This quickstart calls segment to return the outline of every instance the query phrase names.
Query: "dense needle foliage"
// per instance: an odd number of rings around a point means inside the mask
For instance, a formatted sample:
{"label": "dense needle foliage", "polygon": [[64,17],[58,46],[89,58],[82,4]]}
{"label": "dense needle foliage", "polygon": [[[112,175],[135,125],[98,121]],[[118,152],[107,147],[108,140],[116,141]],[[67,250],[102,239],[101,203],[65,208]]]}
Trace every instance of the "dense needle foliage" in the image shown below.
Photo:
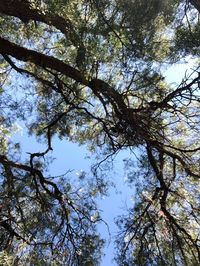
{"label": "dense needle foliage", "polygon": [[[98,235],[97,226],[101,220],[96,203],[98,196],[106,192],[108,180],[104,180],[106,158],[110,158],[123,150],[131,150],[133,155],[124,161],[129,182],[136,187],[137,192],[132,208],[118,218],[119,233],[117,237],[115,260],[118,265],[194,265],[199,265],[200,259],[199,187],[200,151],[199,135],[200,129],[200,72],[199,63],[200,45],[199,0],[184,1],[166,0],[32,0],[0,0],[0,122],[0,186],[0,265],[76,265],[95,266],[100,264],[104,240]],[[91,152],[102,158],[93,169],[93,178],[81,177],[84,189],[80,189],[71,177],[71,173],[56,177],[49,176],[48,163],[44,163],[53,149],[52,140],[53,136],[86,145]],[[46,150],[29,154],[29,158],[20,158],[20,144],[10,140],[10,135],[17,130],[17,123],[23,123],[24,130],[46,143]],[[168,84],[164,75],[165,68],[182,61],[186,63],[192,59],[195,63],[194,68],[187,71],[179,84]]]}

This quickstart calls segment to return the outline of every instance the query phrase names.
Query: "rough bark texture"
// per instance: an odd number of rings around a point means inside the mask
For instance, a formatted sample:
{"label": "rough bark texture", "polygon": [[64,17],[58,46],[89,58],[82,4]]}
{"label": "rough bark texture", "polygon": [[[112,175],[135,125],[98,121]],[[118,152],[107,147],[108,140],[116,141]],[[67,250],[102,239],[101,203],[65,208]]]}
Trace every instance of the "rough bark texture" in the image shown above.
{"label": "rough bark texture", "polygon": [[51,25],[58,29],[64,34],[65,34],[67,37],[70,32],[71,34],[71,38],[74,34],[74,38],[77,37],[77,36],[73,28],[73,26],[69,19],[65,19],[60,16],[47,13],[44,14],[44,13],[36,9],[32,8],[28,2],[27,1],[11,0],[0,0],[0,13],[10,16],[12,16],[17,17],[25,23],[28,23],[30,19],[31,20],[42,22],[46,24]]}
{"label": "rough bark texture", "polygon": [[75,80],[76,81],[81,83],[85,85],[88,85],[88,83],[81,73],[77,70],[76,69],[53,57],[42,54],[33,50],[28,49],[12,43],[7,40],[0,38],[0,53],[9,55],[19,60],[21,60],[25,62],[30,62],[35,64],[41,67],[45,67],[48,68],[53,69]]}
{"label": "rough bark texture", "polygon": [[0,53],[2,54],[9,55],[19,60],[26,62],[30,62],[44,68],[48,68],[53,69],[82,84],[91,88],[93,92],[98,98],[100,94],[110,101],[116,111],[126,108],[126,106],[121,95],[107,84],[107,83],[101,80],[97,79],[87,80],[83,74],[78,70],[72,67],[60,60],[54,57],[43,54],[20,46],[12,43],[11,42],[0,37]]}

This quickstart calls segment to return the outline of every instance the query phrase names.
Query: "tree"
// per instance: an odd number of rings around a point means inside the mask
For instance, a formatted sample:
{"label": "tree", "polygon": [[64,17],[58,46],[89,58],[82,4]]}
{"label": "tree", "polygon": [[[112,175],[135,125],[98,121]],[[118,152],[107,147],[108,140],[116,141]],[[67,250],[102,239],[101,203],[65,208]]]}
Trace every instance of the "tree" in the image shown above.
{"label": "tree", "polygon": [[[106,1],[84,0],[80,1],[24,0],[6,1],[0,0],[1,26],[0,48],[1,60],[1,99],[2,111],[1,116],[3,136],[0,160],[2,177],[0,225],[2,229],[0,237],[1,250],[14,257],[14,263],[43,265],[47,257],[49,265],[97,265],[100,259],[99,255],[103,242],[96,232],[96,223],[100,220],[95,203],[97,191],[101,192],[105,185],[99,171],[100,162],[96,168],[95,174],[100,183],[89,185],[85,193],[79,192],[66,178],[45,178],[45,166],[41,159],[52,151],[52,136],[57,135],[79,143],[87,143],[90,150],[105,157],[102,162],[124,149],[137,149],[139,160],[136,174],[130,164],[129,176],[137,177],[138,187],[137,200],[127,217],[119,217],[120,236],[117,242],[117,261],[119,265],[175,265],[197,265],[200,260],[199,240],[199,200],[198,196],[199,166],[199,71],[198,62],[192,73],[186,75],[177,87],[167,84],[162,72],[163,67],[179,61],[180,57],[198,56],[200,39],[199,30],[199,1],[144,1]],[[30,154],[29,162],[20,162],[18,146],[6,140],[6,135],[15,120],[24,120],[29,132],[46,139],[47,147],[45,151]],[[20,82],[23,89],[14,96],[12,91],[19,86]]]}

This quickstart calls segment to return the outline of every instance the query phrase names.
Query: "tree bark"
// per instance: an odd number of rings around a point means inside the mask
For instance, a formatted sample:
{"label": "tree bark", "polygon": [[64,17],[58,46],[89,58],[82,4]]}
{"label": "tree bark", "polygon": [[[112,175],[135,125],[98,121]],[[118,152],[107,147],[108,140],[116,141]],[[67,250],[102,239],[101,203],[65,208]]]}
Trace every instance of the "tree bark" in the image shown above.
{"label": "tree bark", "polygon": [[20,46],[11,42],[0,37],[0,54],[5,55],[9,55],[15,58],[24,62],[30,62],[35,64],[43,68],[48,68],[56,71],[63,74],[68,77],[81,84],[89,87],[97,97],[101,100],[100,95],[103,95],[112,105],[115,111],[118,115],[122,109],[124,111],[128,108],[124,102],[122,95],[109,85],[109,84],[102,80],[96,78],[89,80],[78,70],[62,61],[54,57],[43,54]]}
{"label": "tree bark", "polygon": [[31,20],[44,23],[50,26],[52,26],[61,31],[67,38],[70,37],[70,39],[75,46],[78,43],[76,42],[81,43],[79,36],[74,29],[73,25],[69,19],[68,18],[64,18],[58,15],[55,15],[47,12],[45,13],[37,9],[32,8],[28,1],[10,0],[0,0],[0,13],[10,16],[13,16],[18,18],[25,23],[27,23]]}

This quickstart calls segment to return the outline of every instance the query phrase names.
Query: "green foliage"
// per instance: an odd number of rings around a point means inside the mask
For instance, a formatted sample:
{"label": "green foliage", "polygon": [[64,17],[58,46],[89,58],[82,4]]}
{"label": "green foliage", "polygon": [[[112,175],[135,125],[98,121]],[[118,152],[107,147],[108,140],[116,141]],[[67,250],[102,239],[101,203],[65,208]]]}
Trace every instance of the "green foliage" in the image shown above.
{"label": "green foliage", "polygon": [[[199,244],[199,199],[198,195],[199,165],[199,84],[199,65],[190,73],[184,76],[182,82],[179,86],[168,84],[162,72],[165,67],[179,62],[179,58],[198,57],[200,40],[199,22],[195,8],[184,1],[132,0],[118,1],[74,0],[70,1],[54,0],[0,1],[0,72],[0,168],[1,172],[0,181],[0,265],[69,265],[86,266],[99,265],[101,259],[104,240],[97,234],[97,225],[101,218],[95,202],[99,194],[105,194],[107,183],[104,179],[107,168],[107,159],[122,150],[137,150],[137,158],[132,165],[133,158],[127,159],[125,170],[129,183],[135,186],[137,192],[133,206],[129,211],[129,215],[120,217],[118,223],[120,232],[117,241],[116,262],[120,265],[198,265],[200,257]],[[92,179],[82,172],[79,185],[69,173],[61,177],[48,177],[48,163],[42,163],[53,148],[52,139],[54,135],[81,144],[87,144],[89,150],[99,156],[105,164],[99,163],[93,169]],[[47,145],[46,150],[30,154],[25,159],[20,157],[20,143],[11,143],[15,122],[22,122],[27,132],[36,136]]]}
{"label": "green foliage", "polygon": [[[164,209],[162,200],[165,196],[163,191],[159,189],[155,175],[150,166],[147,158],[141,155],[140,162],[137,167],[130,161],[126,161],[126,169],[134,178],[129,180],[132,184],[134,181],[138,192],[134,198],[134,207],[129,210],[129,214],[125,217],[120,217],[117,222],[121,232],[124,232],[115,240],[119,249],[117,260],[119,265],[194,265],[198,264],[198,249],[194,244],[193,248],[189,243],[198,238],[199,226],[197,219],[199,215],[198,205],[199,203],[198,196],[198,192],[200,188],[198,182],[192,178],[185,179],[182,175],[180,167],[176,169],[176,178],[166,195],[167,199]],[[164,167],[163,171],[166,182],[172,182],[173,176],[173,162],[164,160]],[[140,174],[136,175],[135,171]],[[166,208],[169,212],[165,212]]]}
{"label": "green foliage", "polygon": [[195,25],[191,27],[193,28],[183,27],[177,29],[176,34],[176,49],[180,51],[181,53],[185,55],[189,55],[198,56],[200,52],[200,48],[199,50],[200,44],[200,24],[199,22]]}

